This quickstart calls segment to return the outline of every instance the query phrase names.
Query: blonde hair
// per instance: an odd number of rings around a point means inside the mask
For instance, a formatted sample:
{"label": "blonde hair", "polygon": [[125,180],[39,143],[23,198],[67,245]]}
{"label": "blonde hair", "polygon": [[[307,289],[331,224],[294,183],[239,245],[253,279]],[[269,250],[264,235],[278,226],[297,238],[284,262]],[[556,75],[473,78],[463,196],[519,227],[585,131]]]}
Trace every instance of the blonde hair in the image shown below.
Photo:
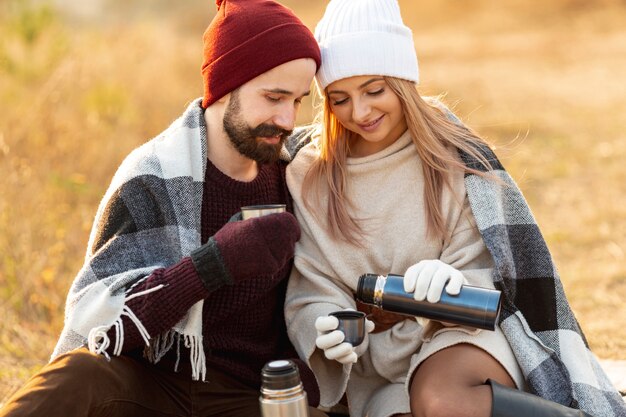
{"label": "blonde hair", "polygon": [[[424,192],[425,210],[428,237],[445,238],[448,233],[441,207],[441,199],[443,187],[450,187],[450,174],[456,170],[486,176],[485,172],[466,165],[459,157],[459,151],[467,154],[487,171],[492,167],[479,149],[487,145],[485,141],[466,127],[451,120],[444,107],[437,99],[430,105],[419,94],[414,83],[393,77],[384,77],[387,84],[400,100],[408,128],[422,163],[425,185]],[[328,218],[331,235],[357,245],[363,233],[358,220],[350,215],[349,210],[355,208],[347,196],[348,179],[346,172],[346,161],[349,154],[350,142],[359,136],[344,128],[332,112],[328,97],[323,97],[323,109],[321,113],[323,127],[318,143],[319,156],[305,176],[303,183],[303,194],[305,205],[319,218],[323,216]],[[311,204],[310,195],[313,190],[318,201],[322,183],[326,184],[329,190],[326,210],[319,205]]]}

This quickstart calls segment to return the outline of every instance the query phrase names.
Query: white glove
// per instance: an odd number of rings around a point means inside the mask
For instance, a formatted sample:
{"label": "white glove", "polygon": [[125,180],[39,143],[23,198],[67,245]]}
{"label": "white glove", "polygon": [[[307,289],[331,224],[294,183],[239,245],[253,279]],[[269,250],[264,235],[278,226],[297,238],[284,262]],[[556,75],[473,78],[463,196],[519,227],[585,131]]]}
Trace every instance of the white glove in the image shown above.
{"label": "white glove", "polygon": [[434,303],[438,302],[445,287],[446,292],[451,295],[458,295],[463,284],[467,283],[462,273],[453,267],[439,260],[423,260],[408,268],[404,275],[403,283],[404,289],[407,293],[413,293],[414,300],[421,301],[425,299],[429,302]]}
{"label": "white glove", "polygon": [[[352,345],[347,342],[343,342],[345,335],[341,330],[336,330],[339,324],[339,320],[333,316],[321,316],[316,319],[315,326],[318,335],[316,339],[316,346],[324,351],[325,357],[331,360],[335,360],[342,364],[356,363],[359,356]],[[366,333],[372,332],[375,326],[374,323],[366,318],[365,321],[365,327]]]}

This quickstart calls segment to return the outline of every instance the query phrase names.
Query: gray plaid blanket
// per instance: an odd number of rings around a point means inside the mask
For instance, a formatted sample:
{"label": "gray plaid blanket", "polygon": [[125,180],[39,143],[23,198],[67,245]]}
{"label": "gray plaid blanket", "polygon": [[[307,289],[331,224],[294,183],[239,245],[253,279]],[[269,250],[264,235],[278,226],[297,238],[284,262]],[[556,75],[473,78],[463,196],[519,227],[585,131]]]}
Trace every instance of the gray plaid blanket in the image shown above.
{"label": "gray plaid blanket", "polygon": [[[206,368],[202,339],[202,301],[195,304],[175,327],[164,334],[150,335],[125,303],[131,297],[140,297],[146,293],[131,293],[132,288],[156,269],[171,266],[201,245],[201,215],[203,184],[206,167],[207,139],[201,99],[197,99],[189,105],[184,114],[159,135],[131,152],[119,167],[99,206],[90,236],[84,263],[71,286],[66,302],[65,325],[51,358],[82,346],[88,346],[90,351],[108,356],[107,351],[117,355],[121,354],[124,340],[123,316],[127,316],[140,332],[146,343],[145,356],[154,362],[158,361],[172,346],[177,339],[190,348],[193,380],[204,379]],[[115,328],[116,340],[109,340],[107,333],[111,328]],[[148,291],[159,291],[159,286]]]}
{"label": "gray plaid blanket", "polygon": [[[495,287],[503,292],[503,305],[500,317],[500,326],[511,346],[532,392],[542,397],[570,407],[577,408],[597,417],[626,417],[626,405],[591,351],[584,335],[568,303],[554,262],[544,239],[521,191],[506,171],[491,149],[484,147],[480,150],[492,166],[492,173],[502,181],[503,185],[473,174],[466,174],[465,181],[469,202],[481,235],[495,262],[493,277]],[[486,168],[462,152],[461,158],[468,166],[485,173]],[[461,121],[448,109],[440,103],[435,103],[457,124],[462,125]]]}
{"label": "gray plaid blanket", "polygon": [[[172,329],[160,335],[150,335],[126,304],[127,300],[160,290],[161,285],[143,292],[131,293],[133,287],[149,276],[155,269],[168,267],[178,262],[201,245],[201,215],[203,186],[207,161],[207,130],[200,98],[193,101],[181,116],[159,135],[131,152],[117,170],[98,208],[90,235],[84,263],[71,286],[66,302],[64,327],[50,360],[64,353],[83,346],[88,346],[91,352],[108,356],[108,352],[117,355],[121,354],[124,340],[122,316],[126,316],[137,327],[146,344],[144,355],[153,362],[157,362],[178,340],[191,350],[192,379],[205,380],[206,364],[202,338],[202,313],[203,301],[196,303]],[[289,160],[289,154],[285,147],[280,155],[282,159]],[[115,331],[115,340],[110,340],[107,334],[112,327]]]}
{"label": "gray plaid blanket", "polygon": [[[494,284],[503,294],[503,307],[500,319],[500,327],[510,343],[531,390],[542,397],[572,407],[581,409],[594,416],[626,416],[626,405],[589,348],[583,333],[568,303],[555,266],[546,244],[531,212],[520,190],[491,151],[485,147],[484,154],[493,165],[493,173],[507,185],[501,186],[478,175],[466,175],[465,180],[469,201],[479,229],[486,245],[493,257],[496,267],[493,274]],[[465,155],[461,155],[466,162],[475,168],[485,170]]]}

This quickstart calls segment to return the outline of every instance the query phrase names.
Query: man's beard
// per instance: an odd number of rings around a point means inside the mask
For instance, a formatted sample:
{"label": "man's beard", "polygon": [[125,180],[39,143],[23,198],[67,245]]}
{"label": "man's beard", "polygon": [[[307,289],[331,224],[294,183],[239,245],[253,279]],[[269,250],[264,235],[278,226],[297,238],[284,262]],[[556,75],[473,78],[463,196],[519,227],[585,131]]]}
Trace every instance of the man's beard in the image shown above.
{"label": "man's beard", "polygon": [[[255,161],[260,164],[265,164],[277,161],[283,144],[291,132],[269,124],[261,124],[253,128],[248,125],[243,119],[237,89],[231,93],[230,101],[225,111],[223,122],[223,127],[232,144],[239,153],[246,157]],[[280,135],[280,141],[275,146],[256,139],[260,137],[273,137]]]}

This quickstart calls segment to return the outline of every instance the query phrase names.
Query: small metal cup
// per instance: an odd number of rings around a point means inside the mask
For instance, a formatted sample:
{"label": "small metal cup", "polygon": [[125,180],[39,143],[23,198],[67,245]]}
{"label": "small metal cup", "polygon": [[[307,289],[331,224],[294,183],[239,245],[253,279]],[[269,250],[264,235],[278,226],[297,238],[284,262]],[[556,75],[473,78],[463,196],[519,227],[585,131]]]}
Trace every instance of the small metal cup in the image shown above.
{"label": "small metal cup", "polygon": [[280,213],[285,212],[286,208],[286,204],[270,204],[266,205],[259,205],[245,206],[241,208],[242,219],[245,220],[256,217],[260,217],[266,215],[276,213]]}
{"label": "small metal cup", "polygon": [[341,330],[345,335],[344,342],[348,342],[354,346],[358,346],[363,342],[365,335],[365,322],[366,314],[360,311],[346,310],[330,313],[329,315],[335,316],[338,319],[339,323],[337,330]]}

